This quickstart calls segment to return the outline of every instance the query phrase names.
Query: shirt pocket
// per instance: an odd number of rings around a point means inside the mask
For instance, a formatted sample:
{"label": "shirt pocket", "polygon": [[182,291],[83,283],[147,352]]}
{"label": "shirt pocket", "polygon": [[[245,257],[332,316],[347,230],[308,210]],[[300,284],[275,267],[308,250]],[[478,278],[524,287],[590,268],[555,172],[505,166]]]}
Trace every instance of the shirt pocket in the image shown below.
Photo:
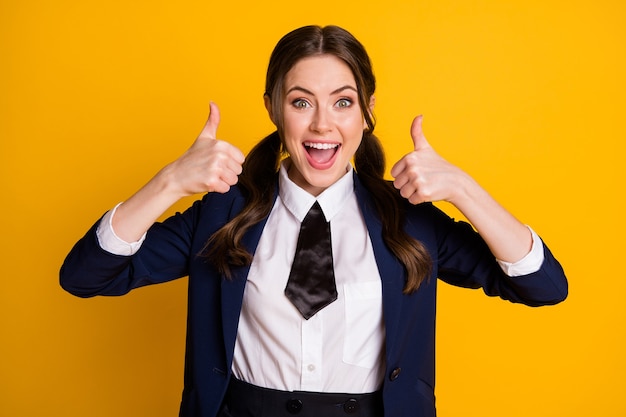
{"label": "shirt pocket", "polygon": [[343,361],[348,364],[366,368],[372,368],[378,365],[382,357],[384,334],[382,306],[382,287],[381,280],[367,282],[344,284],[346,327],[343,350]]}

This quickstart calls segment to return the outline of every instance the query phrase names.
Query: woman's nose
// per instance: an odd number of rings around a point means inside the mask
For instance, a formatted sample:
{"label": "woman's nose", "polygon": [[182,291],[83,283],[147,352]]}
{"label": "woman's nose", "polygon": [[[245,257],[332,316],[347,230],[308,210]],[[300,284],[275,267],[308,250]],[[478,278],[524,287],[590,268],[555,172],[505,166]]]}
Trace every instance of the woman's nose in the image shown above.
{"label": "woman's nose", "polygon": [[331,130],[332,126],[331,115],[328,115],[329,111],[321,106],[316,108],[314,116],[311,125],[311,129],[316,132],[320,133],[324,133]]}

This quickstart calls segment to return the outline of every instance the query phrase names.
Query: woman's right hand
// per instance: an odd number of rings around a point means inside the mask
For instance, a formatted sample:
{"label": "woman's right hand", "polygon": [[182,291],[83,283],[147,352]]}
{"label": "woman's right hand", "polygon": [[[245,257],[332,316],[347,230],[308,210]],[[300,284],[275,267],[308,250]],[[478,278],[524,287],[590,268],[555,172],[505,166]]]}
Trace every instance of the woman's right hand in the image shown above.
{"label": "woman's right hand", "polygon": [[154,177],[131,197],[119,206],[112,220],[113,230],[125,242],[136,242],[162,214],[181,198],[199,193],[214,192],[225,193],[238,182],[238,176],[242,171],[244,156],[240,150],[227,142],[215,139],[220,120],[220,113],[216,104],[211,103],[209,117],[202,131],[190,148],[180,157],[166,166]]}
{"label": "woman's right hand", "polygon": [[217,131],[220,121],[220,115],[219,108],[215,103],[211,103],[209,117],[202,131],[189,149],[176,160],[164,168],[160,174],[165,176],[172,191],[176,190],[181,198],[198,193],[213,192],[225,193],[238,182],[238,176],[242,171],[242,165],[244,161],[244,154],[236,147],[227,142],[217,139]]}

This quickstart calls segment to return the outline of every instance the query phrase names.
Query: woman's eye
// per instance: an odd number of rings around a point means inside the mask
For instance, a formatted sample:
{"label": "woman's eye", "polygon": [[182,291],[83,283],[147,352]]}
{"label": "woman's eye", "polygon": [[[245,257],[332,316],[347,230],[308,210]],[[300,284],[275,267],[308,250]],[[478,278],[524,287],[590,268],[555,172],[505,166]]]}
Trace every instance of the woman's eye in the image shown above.
{"label": "woman's eye", "polygon": [[309,107],[309,106],[308,102],[302,99],[297,99],[292,102],[293,106],[297,108],[302,109]]}
{"label": "woman's eye", "polygon": [[342,108],[349,107],[352,103],[353,102],[349,99],[341,99],[337,102],[336,106]]}

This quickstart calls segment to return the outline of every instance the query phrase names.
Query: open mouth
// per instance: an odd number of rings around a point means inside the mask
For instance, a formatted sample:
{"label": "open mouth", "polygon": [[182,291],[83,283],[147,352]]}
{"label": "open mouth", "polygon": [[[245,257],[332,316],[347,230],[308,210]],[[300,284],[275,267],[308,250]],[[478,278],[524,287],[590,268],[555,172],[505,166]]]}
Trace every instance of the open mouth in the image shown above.
{"label": "open mouth", "polygon": [[316,168],[323,169],[331,165],[340,146],[339,143],[306,142],[305,142],[304,145],[306,151],[308,155],[309,162]]}

